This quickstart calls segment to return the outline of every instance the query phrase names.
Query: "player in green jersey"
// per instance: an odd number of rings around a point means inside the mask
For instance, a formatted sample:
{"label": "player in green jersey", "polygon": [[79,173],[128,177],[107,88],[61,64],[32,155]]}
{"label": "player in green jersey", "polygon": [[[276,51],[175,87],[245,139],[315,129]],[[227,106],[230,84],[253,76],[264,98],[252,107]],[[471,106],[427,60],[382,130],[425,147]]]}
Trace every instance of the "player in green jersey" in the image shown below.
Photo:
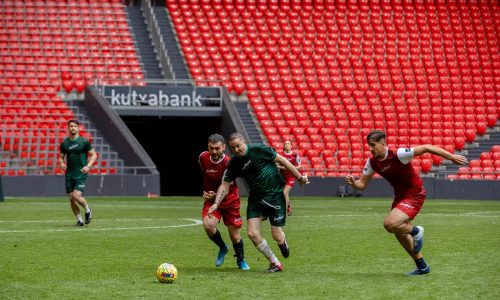
{"label": "player in green jersey", "polygon": [[[68,121],[67,126],[68,126],[69,136],[60,144],[60,153],[59,164],[62,170],[66,170],[65,180],[66,190],[69,196],[71,207],[77,219],[76,226],[84,226],[78,205],[82,206],[85,210],[85,224],[89,224],[92,217],[92,213],[85,198],[82,195],[84,191],[86,178],[93,164],[97,160],[97,155],[95,151],[88,140],[79,135],[79,122],[73,119]],[[87,162],[87,156],[90,157]]]}
{"label": "player in green jersey", "polygon": [[233,154],[225,172],[222,184],[219,186],[214,204],[208,209],[209,216],[214,212],[225,198],[229,190],[230,184],[238,177],[243,177],[247,181],[250,191],[247,208],[248,235],[254,245],[270,262],[267,272],[277,272],[282,271],[283,267],[260,232],[262,220],[269,218],[273,240],[277,242],[282,254],[286,259],[289,255],[289,250],[282,227],[286,224],[286,205],[283,190],[285,183],[276,165],[278,162],[291,172],[301,185],[310,183],[307,176],[303,175],[285,158],[277,153],[271,148],[262,144],[247,144],[241,133],[234,133],[229,136],[228,141]]}

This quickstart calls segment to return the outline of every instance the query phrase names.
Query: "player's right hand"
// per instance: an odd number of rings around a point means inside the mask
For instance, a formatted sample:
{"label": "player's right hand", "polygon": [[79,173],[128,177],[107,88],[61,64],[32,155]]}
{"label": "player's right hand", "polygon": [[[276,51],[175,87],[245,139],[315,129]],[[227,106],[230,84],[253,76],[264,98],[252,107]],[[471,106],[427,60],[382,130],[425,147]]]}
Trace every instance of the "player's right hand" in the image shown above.
{"label": "player's right hand", "polygon": [[210,219],[211,219],[215,216],[213,216],[213,212],[217,210],[218,206],[218,205],[214,203],[208,210],[207,214]]}
{"label": "player's right hand", "polygon": [[350,175],[346,175],[345,178],[345,182],[350,185],[352,186],[354,184],[355,180],[354,176]]}

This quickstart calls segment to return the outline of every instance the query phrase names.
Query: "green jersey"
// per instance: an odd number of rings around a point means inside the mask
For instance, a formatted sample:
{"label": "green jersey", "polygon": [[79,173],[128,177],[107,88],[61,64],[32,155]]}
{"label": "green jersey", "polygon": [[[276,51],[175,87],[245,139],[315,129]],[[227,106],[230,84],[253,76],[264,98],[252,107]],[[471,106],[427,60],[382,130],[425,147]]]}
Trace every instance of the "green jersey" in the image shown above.
{"label": "green jersey", "polygon": [[87,177],[87,174],[82,173],[81,170],[87,163],[87,153],[92,150],[92,146],[88,140],[80,136],[74,140],[72,140],[68,137],[61,143],[60,148],[60,152],[66,155],[67,164],[66,177],[74,179],[83,179]]}
{"label": "green jersey", "polygon": [[248,144],[244,157],[238,157],[233,155],[228,164],[224,177],[224,181],[229,182],[234,181],[237,177],[241,177],[245,178],[249,186],[250,192],[253,197],[258,196],[264,196],[269,194],[282,193],[285,182],[280,173],[275,163],[276,153],[271,147],[261,144]]}

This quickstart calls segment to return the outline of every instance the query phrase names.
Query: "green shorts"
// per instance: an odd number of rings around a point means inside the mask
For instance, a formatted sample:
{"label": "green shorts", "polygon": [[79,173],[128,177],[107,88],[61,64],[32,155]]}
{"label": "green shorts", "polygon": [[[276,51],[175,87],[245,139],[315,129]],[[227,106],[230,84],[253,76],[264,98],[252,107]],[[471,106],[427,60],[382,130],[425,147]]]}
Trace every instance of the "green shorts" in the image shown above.
{"label": "green shorts", "polygon": [[75,190],[81,191],[83,194],[86,182],[86,178],[73,179],[71,178],[67,178],[65,179],[66,193],[70,193],[74,191]]}
{"label": "green shorts", "polygon": [[279,227],[285,226],[286,220],[286,208],[285,199],[283,193],[274,193],[272,194],[268,194],[263,197],[259,196],[260,197],[250,195],[249,197],[247,209],[247,219],[259,217],[265,217],[269,218],[271,225]]}

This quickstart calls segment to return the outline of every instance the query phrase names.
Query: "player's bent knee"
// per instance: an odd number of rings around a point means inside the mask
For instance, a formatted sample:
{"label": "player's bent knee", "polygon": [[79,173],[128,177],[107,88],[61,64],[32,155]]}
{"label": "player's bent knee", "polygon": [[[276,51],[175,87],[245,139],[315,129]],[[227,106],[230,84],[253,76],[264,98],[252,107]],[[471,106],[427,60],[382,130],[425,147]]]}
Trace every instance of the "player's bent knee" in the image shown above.
{"label": "player's bent knee", "polygon": [[385,219],[387,220],[384,220],[384,224],[383,224],[385,229],[390,233],[394,233],[395,232],[398,225],[398,224],[389,219]]}
{"label": "player's bent knee", "polygon": [[203,225],[208,234],[209,231],[213,232],[211,231],[215,232],[217,223],[207,218],[204,218],[203,221]]}
{"label": "player's bent knee", "polygon": [[253,241],[256,240],[260,238],[260,233],[257,231],[250,230],[247,232],[247,236]]}

